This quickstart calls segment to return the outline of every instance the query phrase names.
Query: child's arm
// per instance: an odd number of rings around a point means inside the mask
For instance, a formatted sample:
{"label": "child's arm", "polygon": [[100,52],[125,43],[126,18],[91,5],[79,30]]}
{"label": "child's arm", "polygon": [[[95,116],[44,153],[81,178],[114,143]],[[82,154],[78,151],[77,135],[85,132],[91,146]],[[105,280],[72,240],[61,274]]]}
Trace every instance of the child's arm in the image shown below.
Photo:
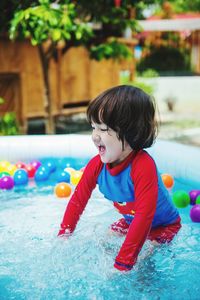
{"label": "child's arm", "polygon": [[127,235],[123,244],[116,258],[114,266],[120,270],[130,270],[136,262],[139,253],[142,247],[151,228],[152,223],[156,208],[157,201],[158,187],[158,182],[156,169],[155,164],[151,157],[145,155],[142,160],[138,159],[134,164],[134,168],[131,174],[132,179],[134,183],[135,197],[135,216],[129,228]]}
{"label": "child's arm", "polygon": [[99,156],[95,156],[88,164],[85,169],[81,179],[74,192],[67,206],[60,229],[58,235],[69,234],[73,232],[80,217],[83,212],[88,201],[94,188],[95,188],[98,175],[102,167],[102,164],[100,160]]}

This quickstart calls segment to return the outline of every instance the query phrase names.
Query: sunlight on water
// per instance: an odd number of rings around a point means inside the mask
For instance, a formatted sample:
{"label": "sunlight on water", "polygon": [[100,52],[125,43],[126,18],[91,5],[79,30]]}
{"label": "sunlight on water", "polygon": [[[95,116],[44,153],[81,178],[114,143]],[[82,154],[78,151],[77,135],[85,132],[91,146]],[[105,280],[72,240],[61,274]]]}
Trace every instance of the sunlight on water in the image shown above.
{"label": "sunlight on water", "polygon": [[46,299],[64,300],[69,299],[86,299],[90,300],[113,299],[147,300],[158,299],[199,299],[200,289],[199,285],[200,267],[200,224],[191,222],[189,215],[189,208],[181,209],[183,224],[182,229],[171,245],[164,245],[153,250],[150,242],[146,242],[140,254],[137,264],[131,272],[123,273],[114,270],[113,265],[114,259],[124,239],[111,235],[108,229],[109,225],[120,217],[113,209],[111,203],[103,199],[96,189],[73,235],[67,240],[57,237],[58,230],[66,205],[67,201],[55,198],[52,188],[43,188],[38,189],[33,187],[29,190],[6,192],[0,192],[1,203],[0,210],[0,300],[15,299],[41,300]]}

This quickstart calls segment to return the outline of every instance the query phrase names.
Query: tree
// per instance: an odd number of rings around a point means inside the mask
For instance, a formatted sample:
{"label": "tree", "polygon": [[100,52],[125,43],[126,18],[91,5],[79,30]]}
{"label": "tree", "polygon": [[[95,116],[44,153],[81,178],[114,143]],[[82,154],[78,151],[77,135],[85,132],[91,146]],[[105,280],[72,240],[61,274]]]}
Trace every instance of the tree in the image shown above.
{"label": "tree", "polygon": [[[152,4],[161,5],[164,0],[150,0],[146,1],[134,0],[100,0],[96,1],[80,0],[39,0],[35,1],[25,0],[24,1],[10,0],[8,5],[8,0],[1,0],[0,7],[3,15],[0,21],[1,28],[6,31],[10,27],[10,39],[21,38],[30,39],[32,44],[38,47],[40,57],[41,61],[46,92],[46,109],[48,116],[48,120],[47,133],[53,133],[53,128],[52,103],[49,85],[49,64],[51,59],[57,59],[59,54],[63,54],[72,47],[82,45],[88,48],[92,58],[99,60],[104,58],[108,59],[113,58],[127,58],[131,56],[130,50],[127,46],[120,42],[118,38],[122,36],[125,29],[130,28],[134,31],[139,31],[140,29],[136,20],[139,16],[141,19],[143,9],[147,6]],[[180,1],[182,0],[172,0],[172,2]],[[198,3],[198,0],[194,1],[194,3]],[[10,25],[8,26],[10,20]]]}
{"label": "tree", "polygon": [[59,4],[54,3],[52,4],[47,0],[39,0],[40,4],[36,6],[20,10],[15,13],[11,22],[10,33],[10,38],[13,39],[17,37],[29,39],[34,46],[38,45],[39,54],[42,66],[43,76],[46,95],[45,107],[48,116],[47,129],[47,133],[54,133],[54,122],[52,112],[52,102],[49,83],[49,67],[50,61],[53,57],[56,58],[58,54],[58,49],[61,42],[65,44],[65,52],[73,45],[79,45],[87,40],[92,35],[92,31],[86,23],[81,23],[76,17],[75,5],[73,3]]}
{"label": "tree", "polygon": [[[129,49],[123,44],[117,41],[116,37],[121,36],[124,29],[128,26],[134,29],[136,26],[136,21],[129,18],[130,7],[123,7],[114,4],[112,0],[106,1],[94,1],[94,6],[85,1],[72,1],[68,0],[53,2],[49,0],[40,0],[37,2],[32,3],[30,7],[17,9],[11,21],[10,34],[10,39],[30,39],[31,44],[38,47],[42,66],[44,82],[46,93],[46,111],[48,116],[47,129],[47,133],[54,133],[54,124],[52,112],[52,102],[49,83],[49,63],[52,58],[57,59],[60,47],[62,48],[61,53],[64,53],[74,46],[85,45],[91,52],[91,57],[99,60],[103,58],[110,58],[129,57],[131,54]],[[101,26],[97,31],[94,27],[94,22]],[[102,13],[101,17],[98,13]],[[107,4],[107,9],[104,8]]]}

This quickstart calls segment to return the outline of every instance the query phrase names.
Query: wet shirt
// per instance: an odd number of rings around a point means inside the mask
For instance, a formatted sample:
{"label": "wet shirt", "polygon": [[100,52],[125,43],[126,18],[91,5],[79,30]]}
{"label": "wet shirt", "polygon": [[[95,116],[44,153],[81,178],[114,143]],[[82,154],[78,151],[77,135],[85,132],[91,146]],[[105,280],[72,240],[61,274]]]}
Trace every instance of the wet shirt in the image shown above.
{"label": "wet shirt", "polygon": [[93,190],[98,183],[100,190],[108,200],[112,201],[116,209],[125,217],[126,221],[130,224],[128,232],[116,258],[115,264],[124,265],[127,269],[131,269],[134,264],[151,228],[161,225],[167,225],[172,223],[178,218],[178,212],[172,203],[169,195],[163,184],[160,176],[157,171],[155,163],[151,156],[146,151],[142,150],[136,154],[133,152],[122,162],[118,165],[112,168],[109,164],[103,164],[100,159],[99,155],[95,156],[88,164],[85,169],[83,175],[72,196],[67,206],[61,226],[60,232],[64,233],[66,229],[73,232],[79,219],[85,208]]}

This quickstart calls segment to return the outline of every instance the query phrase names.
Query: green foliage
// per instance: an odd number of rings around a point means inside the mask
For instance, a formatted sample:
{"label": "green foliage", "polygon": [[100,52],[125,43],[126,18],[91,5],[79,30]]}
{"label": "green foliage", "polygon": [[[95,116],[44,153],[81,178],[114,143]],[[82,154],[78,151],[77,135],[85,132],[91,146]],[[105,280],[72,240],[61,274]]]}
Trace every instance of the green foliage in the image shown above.
{"label": "green foliage", "polygon": [[155,78],[159,76],[158,72],[156,70],[152,69],[146,69],[145,71],[138,75],[141,77],[146,78]]}
{"label": "green foliage", "polygon": [[[17,124],[16,117],[15,113],[10,112],[8,112],[3,115],[4,116],[0,116],[0,135],[15,135],[19,133],[18,125]],[[5,101],[5,99],[1,97],[0,98],[0,105],[4,103]]]}
{"label": "green foliage", "polygon": [[0,104],[3,104],[5,102],[3,98],[1,96],[0,98]]}
{"label": "green foliage", "polygon": [[158,72],[156,70],[152,69],[146,69],[145,71],[140,74],[140,79],[137,79],[134,85],[140,88],[146,92],[147,93],[153,96],[154,93],[156,88],[155,83],[153,85],[153,81],[151,84],[149,84],[146,82],[142,81],[142,78],[146,79],[149,78],[155,78],[159,76]]}
{"label": "green foliage", "polygon": [[190,71],[189,54],[187,52],[177,48],[170,47],[166,47],[162,46],[162,47],[153,49],[150,54],[140,60],[137,65],[137,69],[139,72],[143,72],[147,69],[154,69],[160,74],[167,72],[177,72]]}
{"label": "green foliage", "polygon": [[130,49],[123,44],[121,44],[118,42],[114,40],[114,41],[106,43],[101,44],[96,46],[92,46],[90,50],[91,56],[91,58],[93,58],[99,61],[104,58],[107,59],[113,58],[116,59],[122,59],[124,58],[129,59],[132,57],[132,53]]}
{"label": "green foliage", "polygon": [[148,84],[144,82],[137,80],[136,81],[129,83],[145,91],[147,94],[152,95],[153,95],[155,90],[153,85]]}
{"label": "green foliage", "polygon": [[[10,39],[21,38],[30,38],[32,45],[40,45],[46,40],[51,41],[51,48],[56,46],[59,41],[67,41],[65,48],[65,51],[73,46],[77,46],[81,44],[85,45],[91,53],[91,57],[98,60],[113,58],[129,58],[131,54],[129,48],[125,45],[113,39],[116,37],[122,36],[125,29],[128,27],[139,32],[140,28],[137,21],[130,17],[130,9],[133,4],[130,0],[122,1],[121,7],[115,7],[114,2],[110,0],[104,1],[97,1],[90,3],[80,0],[75,4],[71,1],[67,0],[56,3],[49,0],[40,0],[37,5],[22,9],[16,11],[12,20],[11,19],[10,34]],[[100,28],[94,30],[95,24],[100,24]]]}
{"label": "green foliage", "polygon": [[61,5],[55,4],[51,4],[49,0],[40,0],[40,5],[34,7],[30,7],[26,9],[17,11],[14,16],[11,22],[10,33],[10,38],[13,39],[17,37],[22,38],[30,38],[32,45],[40,44],[46,40],[51,39],[54,44],[61,40],[71,40],[78,41],[87,39],[92,36],[92,31],[90,27],[86,24],[80,23],[76,17],[75,5],[72,3],[68,3]]}
{"label": "green foliage", "polygon": [[173,7],[176,12],[183,12],[194,11],[199,12],[200,10],[200,0],[192,0],[194,1],[188,0],[170,0],[172,1],[169,1],[173,3]]}
{"label": "green foliage", "polygon": [[[125,84],[132,85],[139,88],[143,90],[148,94],[153,95],[155,91],[155,87],[152,83],[151,85],[145,82],[140,79],[137,78],[136,80],[132,81],[130,81],[128,73],[122,73],[120,77],[120,82],[121,84]],[[147,70],[143,73],[143,77],[146,78],[151,78],[156,77],[158,76],[156,71],[152,70]]]}
{"label": "green foliage", "polygon": [[20,132],[19,131],[16,119],[15,113],[10,113],[8,112],[3,115],[5,116],[0,117],[0,135],[16,135]]}

